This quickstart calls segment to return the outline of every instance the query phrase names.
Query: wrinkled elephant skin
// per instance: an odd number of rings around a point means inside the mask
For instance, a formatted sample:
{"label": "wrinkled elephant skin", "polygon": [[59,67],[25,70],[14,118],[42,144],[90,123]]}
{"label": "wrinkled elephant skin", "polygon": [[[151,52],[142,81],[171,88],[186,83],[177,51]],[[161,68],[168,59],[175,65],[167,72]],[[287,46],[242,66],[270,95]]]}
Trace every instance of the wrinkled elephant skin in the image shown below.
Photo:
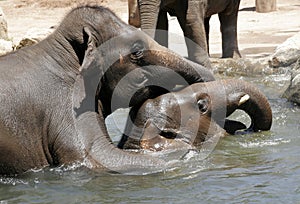
{"label": "wrinkled elephant skin", "polygon": [[146,149],[154,151],[158,151],[166,149],[173,149],[201,147],[202,143],[217,135],[223,136],[229,134],[234,134],[235,130],[246,129],[245,125],[237,121],[226,120],[235,110],[240,109],[246,112],[251,119],[251,124],[247,131],[262,131],[271,129],[272,119],[272,113],[269,102],[262,92],[249,83],[239,80],[232,80],[223,80],[211,82],[194,84],[180,91],[162,95],[154,99],[149,99],[139,108],[133,108],[130,113],[130,120],[128,119],[127,126],[119,145],[120,148],[131,149]]}
{"label": "wrinkled elephant skin", "polygon": [[[112,171],[125,171],[163,167],[163,162],[156,158],[140,154],[132,154],[119,149],[113,145],[108,135],[105,125],[104,118],[117,108],[140,104],[150,97],[156,97],[162,94],[162,89],[156,88],[160,81],[168,81],[164,88],[173,88],[180,82],[172,79],[176,73],[182,80],[182,85],[191,84],[197,82],[214,80],[213,75],[203,67],[187,60],[160,46],[147,35],[123,22],[108,9],[97,6],[83,6],[74,9],[64,18],[56,30],[49,36],[38,44],[24,48],[0,57],[0,98],[1,102],[0,113],[0,175],[7,175],[18,174],[33,169],[38,169],[48,166],[55,166],[79,163],[93,169],[108,169]],[[125,101],[129,103],[119,103]]]}
{"label": "wrinkled elephant skin", "polygon": [[237,19],[240,0],[186,0],[182,1],[178,0],[163,1],[157,0],[128,0],[129,10],[129,24],[133,25],[137,27],[141,26],[142,30],[145,30],[152,37],[161,44],[168,47],[168,36],[167,32],[161,32],[157,31],[155,35],[154,29],[168,31],[168,25],[167,12],[172,16],[176,16],[183,31],[186,41],[188,52],[188,58],[209,68],[210,63],[207,57],[209,41],[209,23],[210,17],[214,14],[218,14],[221,26],[222,40],[222,57],[224,58],[241,57],[238,47],[237,32]]}

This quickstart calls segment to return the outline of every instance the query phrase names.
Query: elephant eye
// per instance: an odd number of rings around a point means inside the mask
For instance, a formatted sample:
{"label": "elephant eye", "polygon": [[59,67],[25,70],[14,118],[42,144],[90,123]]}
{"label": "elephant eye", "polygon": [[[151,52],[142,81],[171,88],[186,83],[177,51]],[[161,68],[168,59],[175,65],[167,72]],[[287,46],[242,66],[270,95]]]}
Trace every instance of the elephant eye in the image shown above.
{"label": "elephant eye", "polygon": [[131,56],[130,54],[131,61],[135,63],[139,61],[139,60],[143,58],[145,47],[143,42],[142,41],[139,41],[135,42],[132,46],[130,52],[131,50]]}
{"label": "elephant eye", "polygon": [[197,102],[199,110],[203,113],[203,114],[207,112],[209,104],[209,100],[206,98],[198,100],[198,102]]}

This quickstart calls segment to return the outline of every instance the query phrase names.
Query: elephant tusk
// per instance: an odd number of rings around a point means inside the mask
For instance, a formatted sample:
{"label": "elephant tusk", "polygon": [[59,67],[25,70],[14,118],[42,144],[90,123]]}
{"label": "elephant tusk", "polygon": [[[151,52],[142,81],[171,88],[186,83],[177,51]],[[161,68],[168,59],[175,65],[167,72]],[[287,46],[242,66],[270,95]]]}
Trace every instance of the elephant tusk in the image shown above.
{"label": "elephant tusk", "polygon": [[121,66],[124,62],[124,59],[122,55],[120,53],[119,58],[119,59]]}
{"label": "elephant tusk", "polygon": [[238,106],[242,105],[243,104],[249,100],[250,98],[251,97],[247,94],[243,96],[240,100],[238,104]]}

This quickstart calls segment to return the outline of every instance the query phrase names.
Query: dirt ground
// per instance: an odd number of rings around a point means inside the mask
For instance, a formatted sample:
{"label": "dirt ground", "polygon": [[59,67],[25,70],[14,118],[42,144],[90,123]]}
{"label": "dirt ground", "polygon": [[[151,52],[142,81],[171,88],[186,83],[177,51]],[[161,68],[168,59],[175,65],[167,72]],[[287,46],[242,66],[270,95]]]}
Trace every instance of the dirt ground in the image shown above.
{"label": "dirt ground", "polygon": [[[277,45],[281,44],[288,38],[300,31],[300,0],[277,0],[277,11],[268,13],[259,13],[255,12],[255,0],[241,0],[238,22],[238,33],[239,47],[242,55],[246,58],[256,58],[266,56],[272,53]],[[32,28],[45,29],[58,24],[63,17],[71,8],[84,3],[90,2],[95,3],[108,7],[112,10],[125,21],[127,22],[127,0],[92,0],[88,1],[80,0],[0,0],[0,4],[6,16],[8,23],[8,28],[9,36],[15,43],[19,42],[28,30]],[[219,57],[221,52],[221,38],[219,30],[219,24],[217,15],[214,15],[211,20],[210,47],[210,52],[213,57]],[[171,32],[182,35],[175,18],[170,18],[170,28]]]}

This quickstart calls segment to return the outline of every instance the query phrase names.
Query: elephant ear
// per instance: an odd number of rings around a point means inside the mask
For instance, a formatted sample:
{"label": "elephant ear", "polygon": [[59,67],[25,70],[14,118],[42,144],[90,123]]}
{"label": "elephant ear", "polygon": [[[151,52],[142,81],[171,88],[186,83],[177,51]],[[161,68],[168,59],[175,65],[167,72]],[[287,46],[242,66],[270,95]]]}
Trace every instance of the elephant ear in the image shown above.
{"label": "elephant ear", "polygon": [[89,27],[84,27],[83,30],[83,34],[84,42],[86,45],[86,49],[84,55],[83,61],[81,66],[79,70],[81,72],[83,71],[81,70],[87,69],[89,67],[93,60],[92,59],[92,54],[95,49],[96,51],[96,45],[95,41],[92,36],[92,33]]}
{"label": "elephant ear", "polygon": [[100,84],[100,79],[103,75],[103,60],[100,54],[98,54],[95,39],[93,38],[91,30],[87,27],[84,27],[83,32],[84,37],[86,45],[86,48],[82,65],[79,69],[79,74],[77,75],[75,85],[73,97],[74,109],[77,116],[87,111],[95,111],[95,98],[96,92]]}

